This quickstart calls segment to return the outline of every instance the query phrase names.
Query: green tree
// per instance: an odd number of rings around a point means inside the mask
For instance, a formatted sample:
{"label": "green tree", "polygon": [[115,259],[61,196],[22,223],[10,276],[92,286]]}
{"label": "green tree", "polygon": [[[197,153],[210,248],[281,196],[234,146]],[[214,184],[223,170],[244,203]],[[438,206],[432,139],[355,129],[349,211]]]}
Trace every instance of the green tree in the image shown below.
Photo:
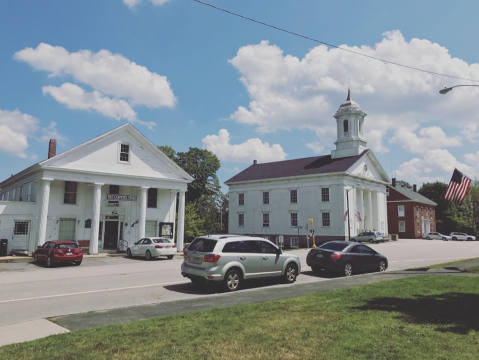
{"label": "green tree", "polygon": [[197,209],[196,204],[187,204],[185,207],[185,243],[190,242],[195,236],[199,235],[204,234],[204,221],[198,213]]}
{"label": "green tree", "polygon": [[176,162],[176,151],[172,148],[170,146],[164,145],[166,146],[157,146],[158,150],[159,149],[172,160]]}
{"label": "green tree", "polygon": [[404,187],[409,188],[411,189],[412,187],[407,181],[401,180],[397,180],[396,182],[396,186],[400,187],[400,186]]}

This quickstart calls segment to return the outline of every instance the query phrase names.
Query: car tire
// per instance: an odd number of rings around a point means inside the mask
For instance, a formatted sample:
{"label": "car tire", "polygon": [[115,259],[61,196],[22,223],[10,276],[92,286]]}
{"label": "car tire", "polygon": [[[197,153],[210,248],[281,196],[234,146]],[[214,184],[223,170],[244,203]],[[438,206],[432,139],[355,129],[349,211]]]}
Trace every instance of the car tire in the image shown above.
{"label": "car tire", "polygon": [[291,284],[295,282],[298,274],[297,266],[295,264],[291,263],[289,264],[288,264],[285,270],[284,277],[284,282],[290,284]]}
{"label": "car tire", "polygon": [[33,256],[33,261],[36,262],[38,262],[38,256],[35,252]]}
{"label": "car tire", "polygon": [[53,267],[53,264],[51,260],[51,256],[48,256],[46,260],[46,266],[50,268]]}
{"label": "car tire", "polygon": [[472,241],[472,238],[468,237],[467,240],[468,241]]}
{"label": "car tire", "polygon": [[174,255],[168,255],[167,258],[168,259],[170,260],[174,258]]}
{"label": "car tire", "polygon": [[318,273],[321,272],[322,268],[314,266],[315,267],[311,267],[311,268],[314,273]]}
{"label": "car tire", "polygon": [[232,269],[234,270],[229,270],[226,274],[223,281],[223,287],[225,291],[229,292],[233,292],[239,289],[242,283],[242,278],[241,274],[238,270]]}
{"label": "car tire", "polygon": [[381,260],[378,266],[378,271],[380,272],[384,272],[386,269],[387,268],[386,263],[385,261]]}
{"label": "car tire", "polygon": [[431,239],[428,235],[426,238],[427,240],[431,240]]}
{"label": "car tire", "polygon": [[348,263],[345,264],[343,271],[343,275],[347,277],[350,276],[352,276],[353,272],[353,269],[352,264],[348,262]]}
{"label": "car tire", "polygon": [[80,266],[82,262],[80,261],[75,261],[74,264],[76,266]]}
{"label": "car tire", "polygon": [[352,238],[354,239],[351,239],[351,242],[357,242],[356,239]]}
{"label": "car tire", "polygon": [[146,261],[147,260],[151,260],[152,258],[152,257],[151,253],[148,249],[145,254]]}
{"label": "car tire", "polygon": [[132,254],[130,249],[128,247],[127,252],[127,256],[128,258],[132,258]]}
{"label": "car tire", "polygon": [[443,241],[447,241],[447,240],[444,236],[442,239]]}
{"label": "car tire", "polygon": [[204,284],[205,282],[199,279],[190,279],[193,284],[193,285],[198,286],[200,286]]}
{"label": "car tire", "polygon": [[456,237],[452,237],[452,240],[457,240],[457,238]]}
{"label": "car tire", "polygon": [[369,239],[369,243],[374,243],[374,240],[373,239]]}

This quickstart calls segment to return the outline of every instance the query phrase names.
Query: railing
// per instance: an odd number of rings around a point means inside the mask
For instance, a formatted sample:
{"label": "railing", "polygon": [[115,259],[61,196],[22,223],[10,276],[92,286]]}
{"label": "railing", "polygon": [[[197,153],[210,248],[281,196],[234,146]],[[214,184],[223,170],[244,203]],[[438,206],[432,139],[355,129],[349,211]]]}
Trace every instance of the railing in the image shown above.
{"label": "railing", "polygon": [[122,251],[126,251],[128,247],[128,241],[124,240],[119,240],[118,245],[118,250]]}

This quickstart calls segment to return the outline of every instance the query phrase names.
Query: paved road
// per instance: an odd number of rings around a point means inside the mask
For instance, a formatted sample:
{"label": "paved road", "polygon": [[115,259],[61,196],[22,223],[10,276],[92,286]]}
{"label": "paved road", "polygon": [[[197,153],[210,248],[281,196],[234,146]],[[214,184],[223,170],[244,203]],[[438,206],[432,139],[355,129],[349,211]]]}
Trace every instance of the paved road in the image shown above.
{"label": "paved road", "polygon": [[[115,258],[87,259],[80,267],[62,266],[51,269],[32,263],[0,264],[0,325],[4,325],[42,318],[138,305],[161,303],[178,300],[219,296],[212,287],[198,290],[182,277],[179,270],[182,259],[146,261],[139,259]],[[371,245],[377,250],[388,257],[390,264],[389,270],[398,270],[457,260],[464,258],[479,257],[479,242],[452,242],[417,240],[401,240],[397,242]],[[297,284],[301,284],[326,281],[333,281],[338,275],[327,273],[317,276],[305,265],[307,250],[300,250],[292,252],[300,256],[303,266],[302,274],[298,279]],[[276,282],[255,281],[247,284],[245,291],[260,291],[261,289],[282,286]]]}

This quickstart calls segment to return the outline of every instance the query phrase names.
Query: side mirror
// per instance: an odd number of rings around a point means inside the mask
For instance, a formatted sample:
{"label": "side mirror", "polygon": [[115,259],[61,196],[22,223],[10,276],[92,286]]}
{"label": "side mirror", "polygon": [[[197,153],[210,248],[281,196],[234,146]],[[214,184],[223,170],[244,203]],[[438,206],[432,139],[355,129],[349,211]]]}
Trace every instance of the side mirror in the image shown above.
{"label": "side mirror", "polygon": [[279,248],[277,248],[276,254],[278,255],[282,254],[282,250]]}
{"label": "side mirror", "polygon": [[39,245],[38,244],[37,249],[40,249],[42,247]]}

